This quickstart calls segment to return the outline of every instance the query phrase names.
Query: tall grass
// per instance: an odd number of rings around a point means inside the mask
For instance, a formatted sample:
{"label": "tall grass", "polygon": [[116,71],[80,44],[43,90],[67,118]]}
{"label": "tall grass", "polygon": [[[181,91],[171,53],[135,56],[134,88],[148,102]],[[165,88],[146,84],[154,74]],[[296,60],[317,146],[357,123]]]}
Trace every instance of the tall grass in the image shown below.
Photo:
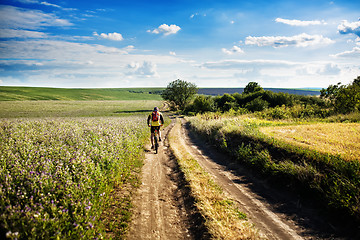
{"label": "tall grass", "polygon": [[103,213],[111,204],[110,194],[115,185],[120,185],[133,177],[134,173],[142,164],[142,147],[144,143],[145,129],[142,118],[91,118],[15,119],[11,120],[3,119],[0,123],[0,210],[1,232],[11,239],[102,239],[105,235],[105,230],[102,218]]}
{"label": "tall grass", "polygon": [[304,194],[311,194],[318,197],[324,203],[332,209],[358,220],[360,215],[360,161],[356,160],[346,160],[339,156],[328,153],[322,153],[318,151],[294,145],[264,134],[259,131],[260,127],[281,125],[285,125],[288,123],[279,121],[273,122],[269,121],[243,117],[226,117],[219,115],[212,115],[207,114],[189,118],[192,128],[201,134],[214,144],[223,150],[232,155],[239,161],[244,163],[260,173],[281,184],[285,183],[295,189]]}
{"label": "tall grass", "polygon": [[209,232],[210,236],[206,236],[206,238],[213,239],[263,239],[260,234],[247,220],[246,214],[240,211],[234,202],[224,194],[223,190],[217,185],[209,174],[205,172],[196,160],[191,156],[180,142],[178,136],[179,136],[181,125],[179,120],[169,134],[169,139],[171,148],[186,179],[189,183],[191,190],[191,192],[195,199],[195,203],[197,208],[205,219],[205,225]]}

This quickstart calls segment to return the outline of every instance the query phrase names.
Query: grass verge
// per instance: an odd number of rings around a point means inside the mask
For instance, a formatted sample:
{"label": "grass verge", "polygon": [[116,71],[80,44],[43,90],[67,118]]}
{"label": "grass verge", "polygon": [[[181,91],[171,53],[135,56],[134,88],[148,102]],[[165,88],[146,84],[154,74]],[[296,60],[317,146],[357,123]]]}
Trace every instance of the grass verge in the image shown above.
{"label": "grass verge", "polygon": [[222,190],[214,181],[209,174],[204,171],[198,163],[186,150],[179,141],[178,137],[180,133],[181,124],[178,119],[175,125],[169,134],[170,146],[186,179],[189,183],[192,195],[194,196],[197,208],[205,219],[205,224],[211,236],[211,239],[259,239],[260,235],[256,230],[246,219],[246,215],[240,211],[232,200],[225,196]]}
{"label": "grass verge", "polygon": [[235,157],[236,160],[245,164],[261,175],[282,186],[286,186],[290,189],[294,189],[303,196],[307,196],[327,207],[335,218],[352,219],[358,222],[360,221],[360,162],[357,160],[346,160],[340,156],[322,152],[286,142],[267,135],[260,132],[258,128],[269,126],[276,126],[297,123],[274,122],[256,119],[250,119],[245,117],[212,119],[207,116],[197,116],[190,119],[191,125],[195,131],[206,137],[211,142],[222,150]]}

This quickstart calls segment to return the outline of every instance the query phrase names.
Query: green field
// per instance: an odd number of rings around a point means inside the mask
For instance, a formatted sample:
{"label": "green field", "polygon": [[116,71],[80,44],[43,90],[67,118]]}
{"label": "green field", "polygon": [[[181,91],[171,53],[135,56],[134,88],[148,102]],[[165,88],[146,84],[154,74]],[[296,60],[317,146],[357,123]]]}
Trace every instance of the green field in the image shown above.
{"label": "green field", "polygon": [[[1,87],[0,116],[0,213],[0,238],[23,239],[118,239],[126,232],[131,213],[131,193],[139,182],[139,175],[144,155],[143,146],[148,139],[149,133],[146,123],[147,114],[156,106],[162,107],[163,103],[159,95],[149,93],[149,88],[143,91],[139,89],[62,89]],[[114,191],[121,193],[114,196]],[[115,220],[114,215],[118,216]]]}
{"label": "green field", "polygon": [[162,107],[163,102],[158,100],[131,100],[127,101],[0,101],[0,118],[36,117],[83,117],[116,116],[123,116],[137,114],[141,115],[151,111],[156,106]]}
{"label": "green field", "polygon": [[[117,198],[115,203],[112,195],[113,189],[119,188],[128,193],[130,188],[124,184],[136,184],[137,174],[142,164],[144,141],[148,139],[148,129],[142,117],[104,117],[102,118],[43,118],[1,119],[0,124],[0,213],[0,238],[4,239],[5,232],[7,237],[13,239],[104,239],[110,233],[115,234],[116,238],[125,231],[129,217],[129,210],[130,204],[125,193],[121,199]],[[115,220],[109,216],[110,213],[119,216]]]}
{"label": "green field", "polygon": [[0,101],[13,101],[17,100],[21,101],[26,100],[63,100],[67,101],[72,100],[161,100],[161,96],[158,94],[164,89],[158,88],[107,88],[85,89],[76,89],[54,88],[26,87],[12,87],[0,86]]}

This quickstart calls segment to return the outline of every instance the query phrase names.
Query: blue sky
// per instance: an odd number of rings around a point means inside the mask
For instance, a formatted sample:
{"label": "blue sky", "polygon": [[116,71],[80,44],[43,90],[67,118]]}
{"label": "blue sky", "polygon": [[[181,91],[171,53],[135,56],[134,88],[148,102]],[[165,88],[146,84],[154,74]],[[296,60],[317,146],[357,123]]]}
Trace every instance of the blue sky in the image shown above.
{"label": "blue sky", "polygon": [[284,88],[325,87],[338,82],[349,83],[360,74],[360,1],[349,0],[339,1],[308,0],[302,1],[202,0],[169,0],[165,1],[135,0],[131,1],[91,0],[47,0],[0,0],[0,86],[29,86],[79,88],[164,87],[173,80],[180,79],[195,83],[198,87],[244,87],[250,81],[258,82],[262,87]]}

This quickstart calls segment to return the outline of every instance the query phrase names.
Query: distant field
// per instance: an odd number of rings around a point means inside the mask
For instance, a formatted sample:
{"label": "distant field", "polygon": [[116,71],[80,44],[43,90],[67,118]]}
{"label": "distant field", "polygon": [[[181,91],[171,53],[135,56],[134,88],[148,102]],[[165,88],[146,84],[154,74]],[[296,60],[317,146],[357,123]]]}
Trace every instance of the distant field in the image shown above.
{"label": "distant field", "polygon": [[267,127],[261,128],[261,131],[277,139],[280,139],[289,143],[319,151],[325,153],[329,153],[335,155],[341,155],[344,159],[351,160],[360,160],[360,123],[328,123],[326,124],[298,125],[294,126]]}
{"label": "distant field", "polygon": [[152,110],[156,106],[161,107],[163,102],[155,100],[127,100],[125,101],[0,101],[0,118],[48,117],[70,117],[115,116],[123,116],[135,114],[139,115],[143,115]]}
{"label": "distant field", "polygon": [[[4,101],[47,100],[56,100],[69,101],[78,100],[82,101],[101,100],[161,100],[160,92],[165,88],[108,88],[86,89],[47,88],[37,87],[14,87],[0,86],[0,101]],[[227,93],[231,94],[236,92],[241,93],[243,92],[243,88],[199,88],[198,94],[212,95],[215,96]],[[291,94],[304,95],[320,95],[320,91],[316,89],[312,90],[304,89],[288,89],[266,88],[264,89],[276,92],[283,92]]]}
{"label": "distant field", "polygon": [[[226,93],[230,94],[237,93],[242,93],[244,89],[245,88],[200,88],[198,92],[200,94],[217,96],[218,95],[222,95]],[[291,94],[302,95],[320,95],[320,91],[317,89],[290,89],[270,88],[264,88],[264,90],[268,90],[274,92],[282,92]]]}
{"label": "distant field", "polygon": [[25,87],[12,87],[0,86],[0,101],[17,101],[32,100],[61,100],[65,101],[76,100],[161,100],[161,96],[159,94],[162,89],[160,88],[111,88],[85,89],[76,89],[54,88]]}

